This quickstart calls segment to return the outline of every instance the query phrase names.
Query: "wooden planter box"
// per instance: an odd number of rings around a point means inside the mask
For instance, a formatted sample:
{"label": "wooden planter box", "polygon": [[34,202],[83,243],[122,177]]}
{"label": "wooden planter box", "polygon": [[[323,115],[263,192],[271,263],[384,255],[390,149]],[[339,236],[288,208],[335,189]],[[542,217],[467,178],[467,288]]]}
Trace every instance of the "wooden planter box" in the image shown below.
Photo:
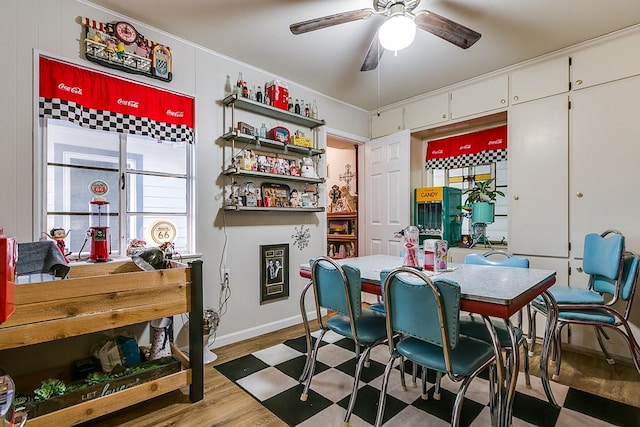
{"label": "wooden planter box", "polygon": [[90,386],[42,401],[33,401],[30,409],[29,407],[29,418],[37,417],[67,407],[125,390],[138,385],[178,372],[181,368],[181,362],[172,356],[160,359],[140,363],[137,367],[143,367],[153,365],[159,365],[159,366],[129,375],[116,378],[111,381]]}

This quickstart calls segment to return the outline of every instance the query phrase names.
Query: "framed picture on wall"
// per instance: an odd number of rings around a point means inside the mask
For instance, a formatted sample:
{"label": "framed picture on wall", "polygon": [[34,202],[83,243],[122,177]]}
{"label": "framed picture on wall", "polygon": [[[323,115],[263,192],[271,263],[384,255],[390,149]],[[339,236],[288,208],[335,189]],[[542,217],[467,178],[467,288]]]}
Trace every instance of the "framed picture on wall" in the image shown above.
{"label": "framed picture on wall", "polygon": [[275,244],[271,245],[260,245],[261,272],[260,293],[260,300],[261,304],[281,299],[288,298],[289,294],[289,244]]}

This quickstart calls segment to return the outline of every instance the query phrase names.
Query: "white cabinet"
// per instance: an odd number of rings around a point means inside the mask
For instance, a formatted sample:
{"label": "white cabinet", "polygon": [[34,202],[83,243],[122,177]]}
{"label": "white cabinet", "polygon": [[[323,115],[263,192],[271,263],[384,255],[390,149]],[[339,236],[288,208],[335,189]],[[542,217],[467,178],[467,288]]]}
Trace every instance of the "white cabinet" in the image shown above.
{"label": "white cabinet", "polygon": [[511,73],[509,79],[510,88],[509,92],[511,99],[509,104],[513,105],[566,92],[569,90],[569,57],[563,56],[525,67]]}
{"label": "white cabinet", "polygon": [[590,46],[571,55],[572,61],[572,89],[578,89],[585,88],[623,78],[640,74],[640,57],[637,53],[640,45],[640,32],[621,36],[594,46]]}
{"label": "white cabinet", "polygon": [[638,164],[640,157],[640,144],[638,140],[638,99],[640,95],[640,75],[574,92],[572,96],[571,121],[572,140],[570,154],[571,177],[569,198],[571,215],[570,237],[573,258],[582,258],[584,234],[595,232],[599,233],[609,229],[617,229],[626,235],[626,248],[636,251],[640,250],[640,233],[638,225],[638,217],[640,210],[640,200],[637,196]]}
{"label": "white cabinet", "polygon": [[508,201],[509,217],[509,248],[512,252],[524,255],[531,255],[565,257],[569,256],[568,239],[568,222],[569,218],[568,197],[568,130],[569,126],[568,95],[561,94],[511,107],[508,117],[509,183],[510,200]]}
{"label": "white cabinet", "polygon": [[390,109],[380,111],[380,115],[374,112],[371,116],[371,137],[372,139],[383,136],[389,135],[403,129],[403,107],[397,107]]}
{"label": "white cabinet", "polygon": [[449,113],[449,95],[447,92],[409,103],[404,108],[404,128],[412,130],[421,129],[429,126],[447,121]]}
{"label": "white cabinet", "polygon": [[456,119],[494,110],[507,107],[508,103],[508,75],[501,75],[477,82],[451,92],[451,118]]}

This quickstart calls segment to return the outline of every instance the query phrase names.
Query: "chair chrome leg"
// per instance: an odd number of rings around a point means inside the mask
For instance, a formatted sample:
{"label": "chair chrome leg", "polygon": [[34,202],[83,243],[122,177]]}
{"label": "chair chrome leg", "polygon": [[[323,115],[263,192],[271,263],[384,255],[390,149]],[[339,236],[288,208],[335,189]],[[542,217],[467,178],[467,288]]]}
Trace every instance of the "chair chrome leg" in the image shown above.
{"label": "chair chrome leg", "polygon": [[598,326],[594,326],[598,343],[608,363],[612,365],[615,364],[615,360],[611,356],[604,345],[603,336],[607,341],[611,341],[609,337],[603,329],[602,327]]}
{"label": "chair chrome leg", "polygon": [[356,370],[354,376],[354,382],[353,387],[346,414],[343,423],[343,427],[347,427],[349,424],[349,420],[354,408],[357,397],[359,381],[363,366],[368,358],[370,353],[371,347],[367,346],[359,358],[356,366]]}
{"label": "chair chrome leg", "polygon": [[439,372],[436,372],[436,381],[434,387],[433,399],[437,401],[441,399],[441,392],[440,392],[442,376],[443,376],[442,372],[437,371]]}
{"label": "chair chrome leg", "polygon": [[[422,392],[421,396],[422,400],[428,400],[427,383],[427,369],[424,367],[422,367],[421,377],[422,387]],[[414,368],[416,365],[414,361],[414,363]]]}
{"label": "chair chrome leg", "polygon": [[306,401],[308,398],[308,393],[313,376],[318,351],[323,337],[327,330],[322,330],[322,331],[317,340],[313,348],[313,349],[308,370],[306,377],[306,382],[302,393],[300,399],[302,401]]}
{"label": "chair chrome leg", "polygon": [[405,360],[404,357],[400,356],[400,373],[401,387],[402,391],[407,391],[407,389],[405,377],[405,363],[404,365]]}
{"label": "chair chrome leg", "polygon": [[[396,356],[391,355],[389,360],[385,368],[382,385],[380,393],[377,415],[376,414],[375,426],[380,427],[382,423],[386,401],[386,394],[390,372],[391,372]],[[404,359],[405,358],[401,357],[401,363],[404,364]],[[402,369],[402,378],[404,378],[404,369]]]}

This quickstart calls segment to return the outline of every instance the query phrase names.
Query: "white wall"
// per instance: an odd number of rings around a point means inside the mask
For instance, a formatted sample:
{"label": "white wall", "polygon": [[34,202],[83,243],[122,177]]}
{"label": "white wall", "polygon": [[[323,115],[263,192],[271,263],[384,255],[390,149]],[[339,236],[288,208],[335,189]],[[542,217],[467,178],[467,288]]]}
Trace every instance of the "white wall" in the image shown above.
{"label": "white wall", "polygon": [[[217,345],[277,329],[288,324],[299,322],[298,300],[304,280],[298,277],[296,266],[325,251],[323,214],[295,213],[289,215],[232,213],[223,214],[221,192],[226,180],[219,177],[222,166],[222,145],[218,138],[223,132],[223,109],[216,101],[222,98],[226,74],[234,78],[240,70],[246,80],[258,84],[278,77],[267,72],[222,56],[127,18],[114,15],[78,0],[3,0],[1,8],[0,33],[3,49],[3,70],[0,85],[3,101],[0,107],[0,127],[3,139],[0,150],[3,166],[0,170],[2,207],[0,211],[0,225],[8,235],[16,236],[19,242],[35,240],[38,236],[33,224],[33,214],[38,202],[33,198],[34,175],[40,173],[33,168],[34,144],[34,125],[36,107],[33,76],[33,50],[100,68],[81,57],[83,29],[80,23],[80,16],[105,22],[123,19],[131,23],[149,39],[171,47],[173,55],[173,81],[169,83],[101,68],[108,72],[196,96],[195,223],[197,250],[204,262],[205,306],[217,308],[220,285],[219,268],[226,246],[226,266],[231,269],[231,297],[219,328]],[[260,306],[259,301],[259,245],[275,243],[290,243],[290,296],[287,300]],[[297,97],[317,101],[320,115],[331,128],[366,138],[369,132],[369,117],[367,112],[324,96],[307,88],[288,82],[290,90]],[[292,233],[302,225],[311,230],[310,245],[301,251],[293,245]]]}

